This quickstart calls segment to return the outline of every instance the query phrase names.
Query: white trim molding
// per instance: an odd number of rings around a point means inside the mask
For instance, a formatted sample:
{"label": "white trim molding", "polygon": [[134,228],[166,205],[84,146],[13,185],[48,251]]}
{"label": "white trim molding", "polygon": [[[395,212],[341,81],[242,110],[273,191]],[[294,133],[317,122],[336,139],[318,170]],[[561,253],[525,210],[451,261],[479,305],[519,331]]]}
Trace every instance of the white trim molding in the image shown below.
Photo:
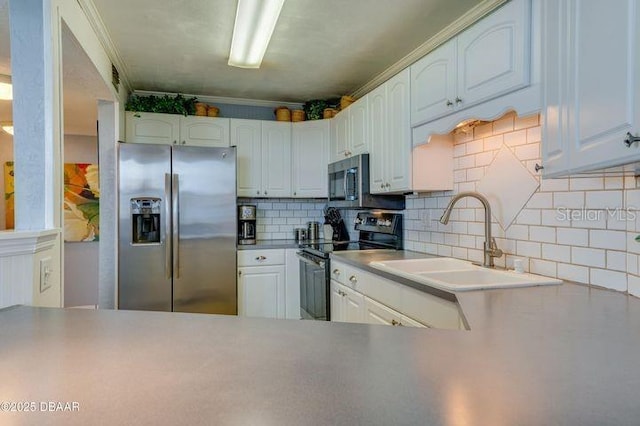
{"label": "white trim molding", "polygon": [[77,0],[95,34],[113,65],[117,68],[122,86],[128,94],[133,90],[129,77],[129,74],[126,66],[114,44],[104,22],[100,16],[95,5],[92,0]]}
{"label": "white trim molding", "polygon": [[[239,105],[269,107],[273,107],[273,108],[281,106],[287,107],[291,109],[301,109],[304,105],[301,103],[285,102],[278,101],[250,99],[226,97],[189,94],[181,93],[185,98],[196,97],[200,103],[201,102],[213,104],[218,103],[224,104]],[[166,95],[175,96],[177,93],[173,93],[154,91],[136,90],[132,93],[139,96],[162,96]]]}
{"label": "white trim molding", "polygon": [[395,75],[469,27],[510,0],[484,0],[429,39],[391,66],[352,93],[352,97],[359,98],[365,95]]}
{"label": "white trim molding", "polygon": [[61,233],[61,229],[55,229],[36,231],[0,231],[0,257],[16,256],[28,254],[32,254],[51,249],[55,246],[56,238]]}

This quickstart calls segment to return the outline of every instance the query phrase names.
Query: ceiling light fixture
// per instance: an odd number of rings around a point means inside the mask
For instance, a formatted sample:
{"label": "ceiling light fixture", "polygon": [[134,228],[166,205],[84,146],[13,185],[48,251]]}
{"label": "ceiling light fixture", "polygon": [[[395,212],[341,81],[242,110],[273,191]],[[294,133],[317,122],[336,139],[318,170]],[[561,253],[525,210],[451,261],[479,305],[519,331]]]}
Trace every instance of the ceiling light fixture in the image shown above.
{"label": "ceiling light fixture", "polygon": [[0,100],[12,100],[13,98],[11,78],[10,76],[0,74]]}
{"label": "ceiling light fixture", "polygon": [[259,68],[269,43],[285,0],[239,0],[238,4],[228,65],[243,68]]}
{"label": "ceiling light fixture", "polygon": [[13,136],[14,132],[13,122],[3,122],[1,123],[0,124],[0,128],[1,126],[2,130],[9,134]]}

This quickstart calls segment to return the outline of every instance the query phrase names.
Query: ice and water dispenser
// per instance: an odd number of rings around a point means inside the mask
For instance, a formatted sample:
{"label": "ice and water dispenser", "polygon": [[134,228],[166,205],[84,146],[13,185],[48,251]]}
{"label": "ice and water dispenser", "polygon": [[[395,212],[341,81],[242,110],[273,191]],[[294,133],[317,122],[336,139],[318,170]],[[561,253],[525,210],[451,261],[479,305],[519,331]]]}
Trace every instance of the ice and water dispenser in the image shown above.
{"label": "ice and water dispenser", "polygon": [[160,225],[161,199],[157,198],[136,198],[131,199],[132,231],[132,244],[157,244],[161,242]]}

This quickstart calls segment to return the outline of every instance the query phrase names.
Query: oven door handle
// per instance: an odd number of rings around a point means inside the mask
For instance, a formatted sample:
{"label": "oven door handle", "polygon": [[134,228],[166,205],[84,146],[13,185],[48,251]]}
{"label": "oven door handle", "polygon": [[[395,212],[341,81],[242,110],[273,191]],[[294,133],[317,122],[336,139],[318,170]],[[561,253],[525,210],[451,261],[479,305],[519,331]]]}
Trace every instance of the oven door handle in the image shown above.
{"label": "oven door handle", "polygon": [[318,267],[324,268],[326,262],[322,261],[315,261],[306,256],[301,252],[297,252],[296,254],[299,259],[304,262]]}

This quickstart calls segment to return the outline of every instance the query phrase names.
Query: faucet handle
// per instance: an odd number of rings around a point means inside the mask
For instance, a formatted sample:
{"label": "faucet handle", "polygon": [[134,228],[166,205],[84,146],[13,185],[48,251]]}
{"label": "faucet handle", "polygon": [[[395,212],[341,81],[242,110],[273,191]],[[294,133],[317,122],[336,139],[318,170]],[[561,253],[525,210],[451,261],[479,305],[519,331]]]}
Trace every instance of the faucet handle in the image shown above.
{"label": "faucet handle", "polygon": [[496,240],[493,236],[490,242],[490,248],[489,246],[490,254],[493,257],[500,257],[504,254],[502,250],[498,248]]}

